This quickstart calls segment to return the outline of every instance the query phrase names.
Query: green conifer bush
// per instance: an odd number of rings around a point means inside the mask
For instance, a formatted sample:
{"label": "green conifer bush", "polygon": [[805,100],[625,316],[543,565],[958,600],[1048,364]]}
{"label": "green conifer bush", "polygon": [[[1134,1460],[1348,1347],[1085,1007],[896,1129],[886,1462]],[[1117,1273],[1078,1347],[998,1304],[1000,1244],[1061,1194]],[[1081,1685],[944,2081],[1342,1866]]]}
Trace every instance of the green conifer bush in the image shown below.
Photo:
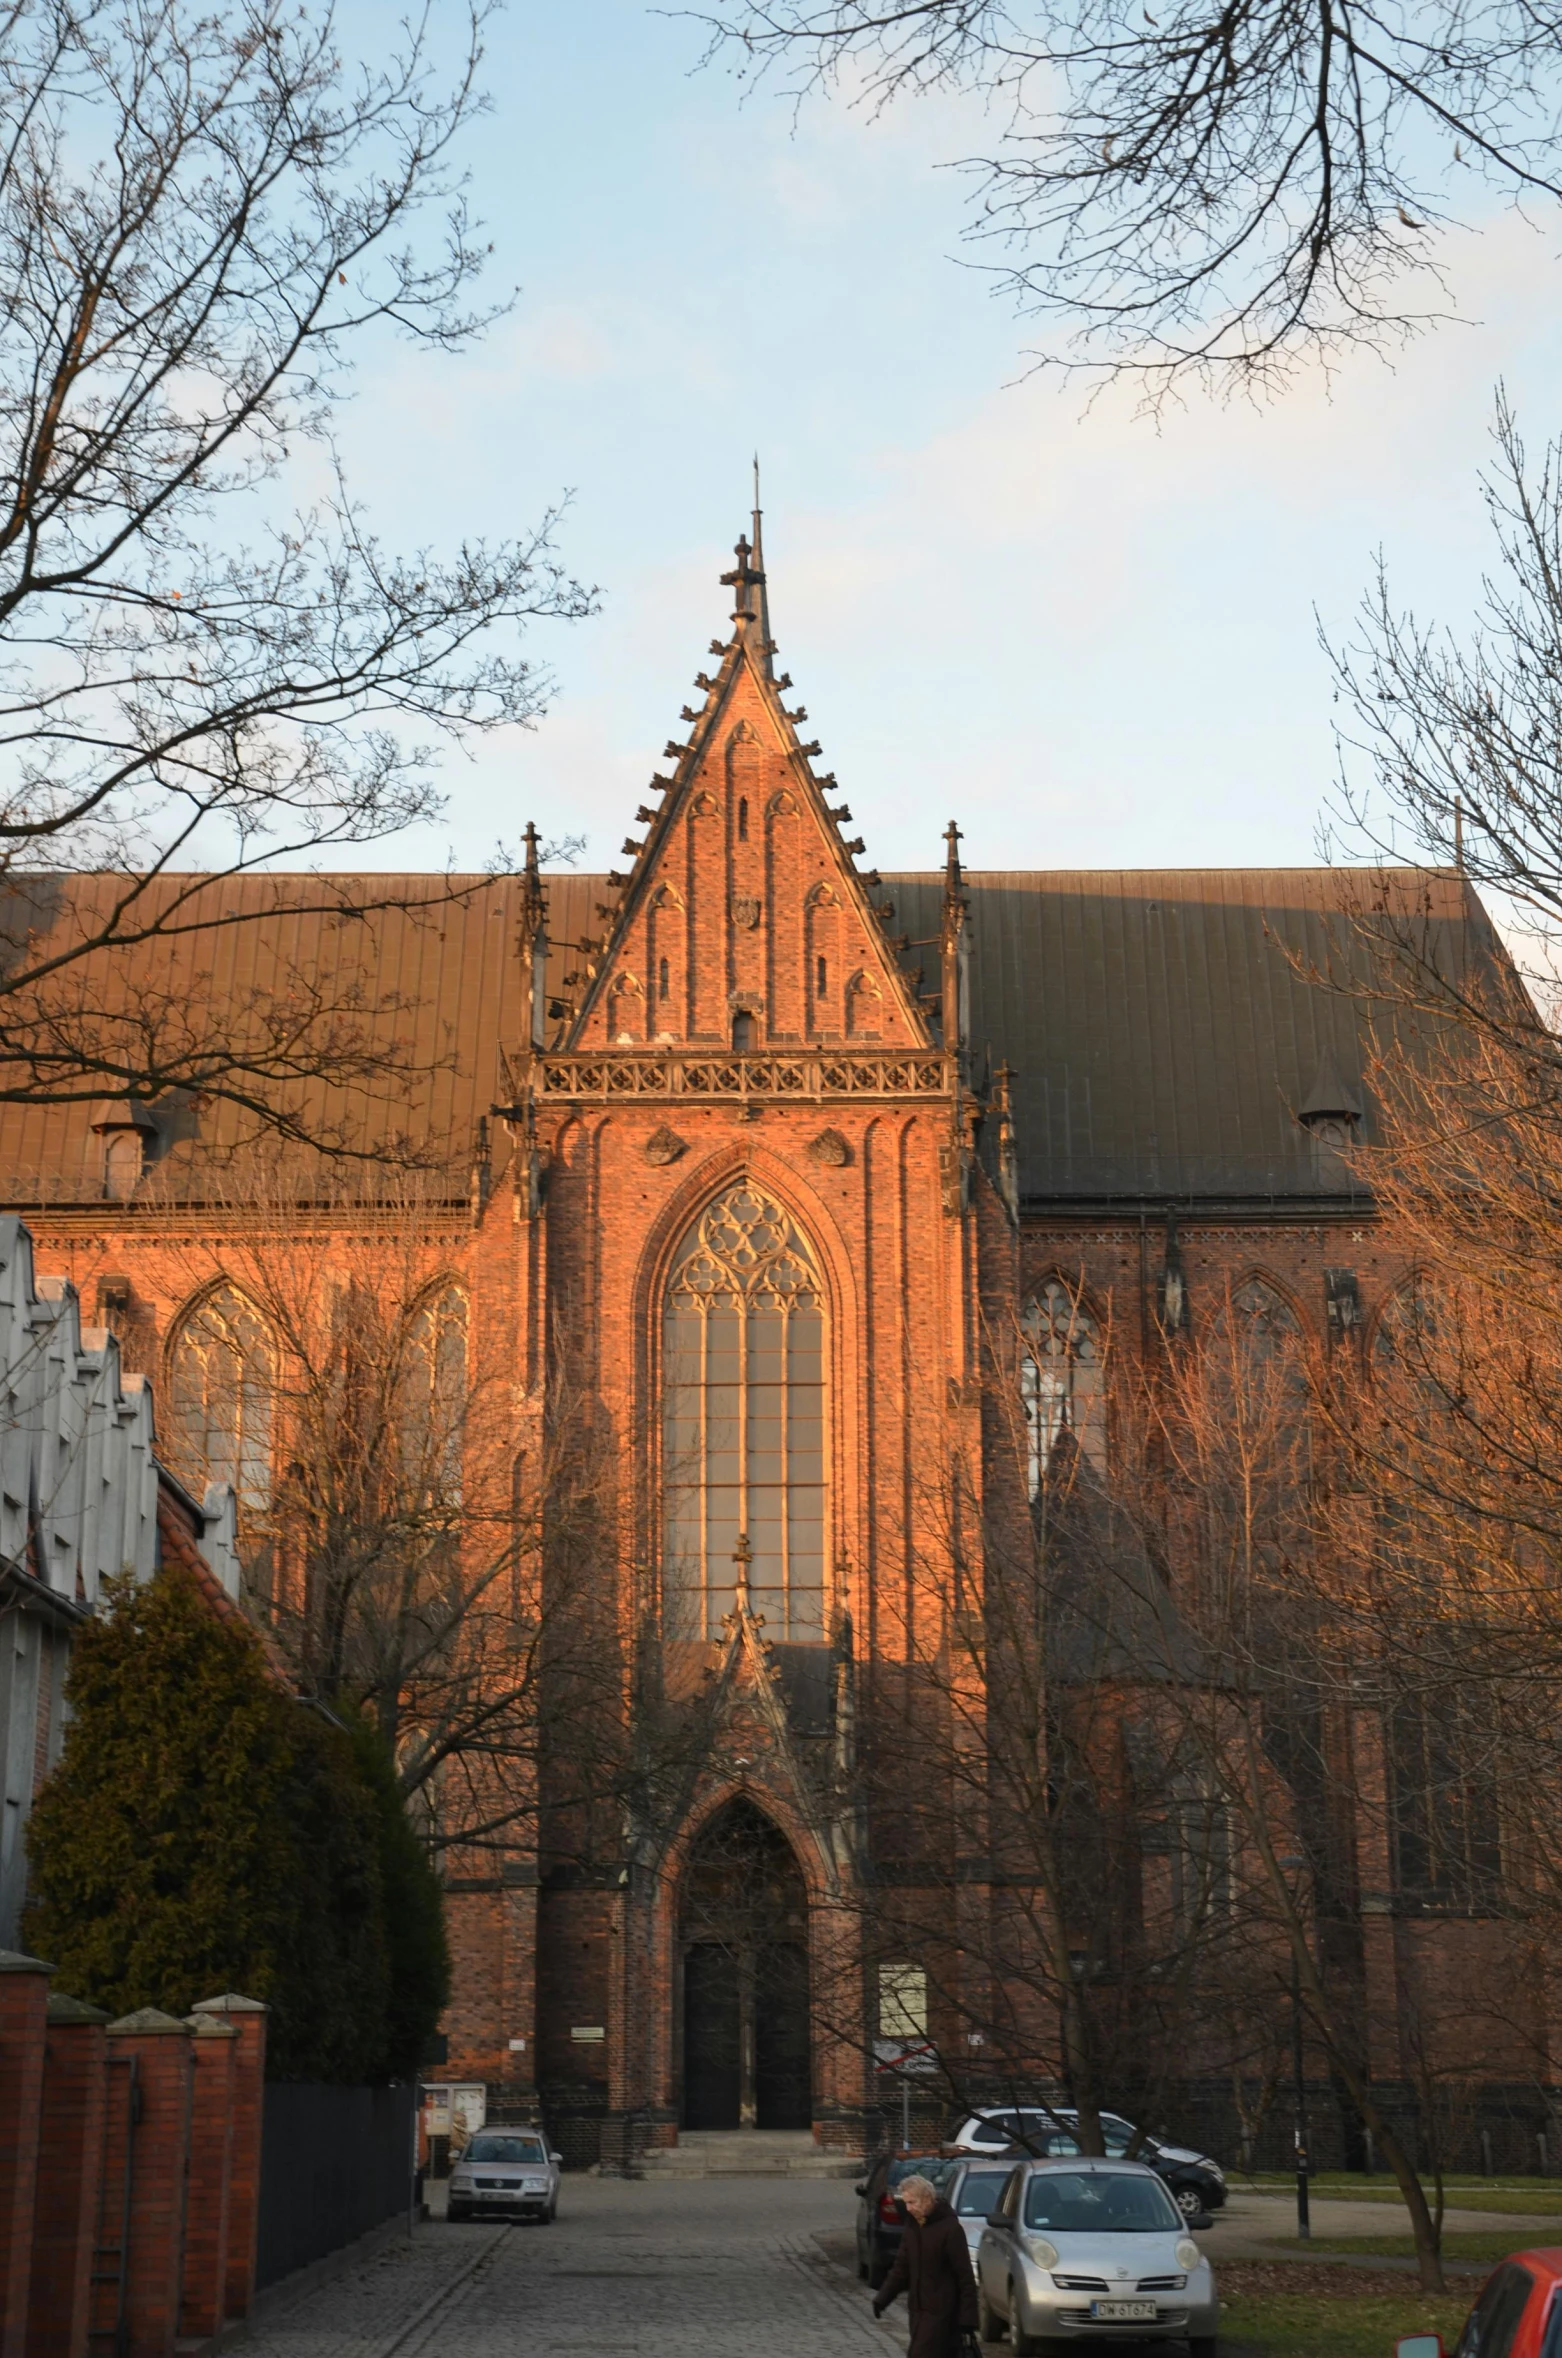
{"label": "green conifer bush", "polygon": [[411,2071],[443,2005],[448,1971],[437,1885],[373,1742],[288,1693],[270,1677],[256,1636],[214,1610],[188,1569],[170,1563],[147,1584],[111,1583],[102,1611],[79,1632],[66,1688],[72,1714],[60,1763],[39,1794],[29,1825],[30,1895],[24,1937],[56,1967],[56,1987],[119,2013],[149,2004],[177,2014],[220,1989],[236,1989],[267,2002],[270,2076],[355,2083]]}

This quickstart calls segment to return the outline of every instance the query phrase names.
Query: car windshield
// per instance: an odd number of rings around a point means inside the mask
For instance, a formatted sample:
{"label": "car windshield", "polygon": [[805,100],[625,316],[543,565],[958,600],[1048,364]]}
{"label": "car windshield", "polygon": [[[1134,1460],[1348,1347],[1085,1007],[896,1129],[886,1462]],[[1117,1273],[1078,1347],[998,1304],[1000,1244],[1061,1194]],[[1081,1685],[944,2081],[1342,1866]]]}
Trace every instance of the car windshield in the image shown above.
{"label": "car windshield", "polygon": [[1035,2175],[1027,2186],[1024,2215],[1026,2227],[1069,2233],[1140,2233],[1163,2232],[1181,2225],[1180,2215],[1158,2179],[1118,2171],[1077,2172],[1049,2171]]}
{"label": "car windshield", "polygon": [[471,2162],[540,2163],[545,2160],[545,2153],[540,2137],[527,2135],[482,2133],[473,2137],[466,2150],[464,2158]]}
{"label": "car windshield", "polygon": [[1008,2170],[971,2170],[961,2184],[956,2201],[957,2215],[963,2217],[980,2216],[986,2218],[996,2207],[1009,2174]]}
{"label": "car windshield", "polygon": [[937,2156],[902,2156],[890,2163],[887,2175],[887,2184],[892,2188],[913,2175],[922,2175],[936,2188],[943,2188],[957,2164],[952,2158]]}

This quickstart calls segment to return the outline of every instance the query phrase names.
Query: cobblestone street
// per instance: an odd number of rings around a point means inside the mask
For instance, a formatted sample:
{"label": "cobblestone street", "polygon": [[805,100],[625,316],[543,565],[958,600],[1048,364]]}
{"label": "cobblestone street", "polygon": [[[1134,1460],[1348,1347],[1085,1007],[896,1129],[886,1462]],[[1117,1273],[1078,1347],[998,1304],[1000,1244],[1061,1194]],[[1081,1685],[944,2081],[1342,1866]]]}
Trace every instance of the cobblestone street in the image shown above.
{"label": "cobblestone street", "polygon": [[448,2358],[520,2358],[520,2353],[643,2352],[650,2358],[890,2358],[904,2347],[904,2312],[880,2328],[871,2318],[867,2288],[827,2257],[815,2237],[824,2232],[840,2252],[855,2214],[850,2182],[719,2179],[677,2183],[568,2178],[554,2227],[424,2224],[372,2260],[263,2320],[242,2347],[257,2358],[403,2358],[439,2349]]}

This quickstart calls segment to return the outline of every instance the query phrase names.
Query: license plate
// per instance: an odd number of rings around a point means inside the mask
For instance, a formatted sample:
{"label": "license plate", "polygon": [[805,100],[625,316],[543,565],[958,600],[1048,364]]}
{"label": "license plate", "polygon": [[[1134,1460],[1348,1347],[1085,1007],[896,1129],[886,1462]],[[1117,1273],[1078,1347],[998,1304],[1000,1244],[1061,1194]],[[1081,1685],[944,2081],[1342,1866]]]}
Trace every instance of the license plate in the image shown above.
{"label": "license plate", "polygon": [[1159,2314],[1155,2300],[1097,2299],[1091,2302],[1091,2317],[1104,2322],[1126,2322],[1131,2323],[1154,2322]]}

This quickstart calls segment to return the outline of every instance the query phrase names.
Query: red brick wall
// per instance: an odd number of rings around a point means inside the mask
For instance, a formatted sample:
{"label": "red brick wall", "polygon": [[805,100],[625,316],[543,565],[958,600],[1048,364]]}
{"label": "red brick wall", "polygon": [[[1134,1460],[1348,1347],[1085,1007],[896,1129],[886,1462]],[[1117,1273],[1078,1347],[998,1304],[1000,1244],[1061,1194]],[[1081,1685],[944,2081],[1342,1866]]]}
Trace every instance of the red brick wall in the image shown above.
{"label": "red brick wall", "polygon": [[[184,2025],[162,2016],[169,2028],[109,2028],[109,2055],[136,2059],[141,2114],[135,2125],[131,2185],[126,2358],[167,2358],[178,2332],[183,2261],[185,2183],[189,2152],[192,2086],[191,2035]],[[126,2024],[145,2023],[149,2010],[123,2019]]]}
{"label": "red brick wall", "polygon": [[257,2251],[266,2041],[266,2009],[257,2002],[231,1992],[198,2005],[194,2013],[230,2023],[238,2034],[234,2052],[225,2310],[229,2320],[247,2317],[254,2298]]}
{"label": "red brick wall", "polygon": [[[48,2021],[43,2080],[43,2112],[47,2127],[39,2155],[28,2338],[29,2358],[86,2358],[90,2317],[91,2273],[102,2174],[105,2115],[106,2016]],[[88,2014],[65,2000],[72,2013]]]}
{"label": "red brick wall", "polygon": [[218,2332],[225,2320],[234,2106],[234,2084],[239,2035],[229,2022],[210,2016],[194,2016],[192,2058],[194,2072],[181,2295],[180,2335],[198,2339]]}
{"label": "red brick wall", "polygon": [[0,1952],[0,2358],[27,2358],[27,2330],[49,1970],[36,1960]]}

